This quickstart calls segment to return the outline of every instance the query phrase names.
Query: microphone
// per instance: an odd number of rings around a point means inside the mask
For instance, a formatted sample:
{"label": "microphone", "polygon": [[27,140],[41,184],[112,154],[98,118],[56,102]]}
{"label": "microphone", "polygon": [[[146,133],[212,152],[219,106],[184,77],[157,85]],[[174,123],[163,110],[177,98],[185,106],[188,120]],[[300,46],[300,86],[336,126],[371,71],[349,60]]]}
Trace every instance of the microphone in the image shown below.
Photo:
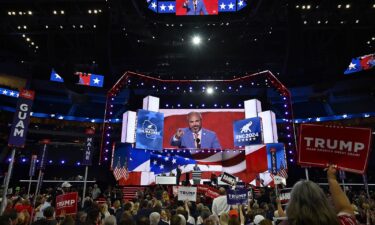
{"label": "microphone", "polygon": [[200,138],[196,138],[195,140],[196,142],[197,148],[201,148]]}

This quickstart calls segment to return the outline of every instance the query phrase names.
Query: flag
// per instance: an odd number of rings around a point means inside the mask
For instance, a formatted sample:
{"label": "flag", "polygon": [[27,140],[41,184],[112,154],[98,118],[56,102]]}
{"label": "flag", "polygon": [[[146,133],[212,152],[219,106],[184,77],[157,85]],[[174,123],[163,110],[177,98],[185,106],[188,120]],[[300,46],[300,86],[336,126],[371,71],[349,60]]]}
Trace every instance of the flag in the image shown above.
{"label": "flag", "polygon": [[100,75],[93,74],[89,73],[76,72],[76,76],[77,74],[79,76],[79,80],[78,84],[84,85],[87,86],[99,87],[103,87],[104,80],[104,76]]}
{"label": "flag", "polygon": [[348,74],[358,72],[362,70],[361,64],[359,59],[357,58],[353,58],[344,74]]}
{"label": "flag", "polygon": [[53,68],[50,75],[50,81],[58,82],[62,82],[63,84],[64,80],[57,72],[56,74],[56,72]]}
{"label": "flag", "polygon": [[[175,13],[176,3],[175,1],[159,1],[158,4],[158,13]],[[151,2],[151,7],[153,7],[152,4]]]}
{"label": "flag", "polygon": [[280,167],[280,171],[279,169],[277,176],[278,175],[286,179],[288,178],[287,168],[286,168],[284,164],[283,163]]}
{"label": "flag", "polygon": [[122,175],[121,174],[121,166],[120,164],[121,158],[119,157],[115,167],[113,170],[113,172],[114,176],[117,181],[121,179]]}
{"label": "flag", "polygon": [[155,0],[151,1],[151,2],[148,7],[149,9],[156,13],[157,13],[157,2],[158,1]]}
{"label": "flag", "polygon": [[245,0],[239,0],[237,3],[237,11],[241,10],[242,9],[247,6],[247,4]]}
{"label": "flag", "polygon": [[235,12],[236,10],[236,0],[219,0],[218,4],[218,8],[219,12]]}
{"label": "flag", "polygon": [[374,59],[374,55],[367,55],[360,57],[360,63],[363,70],[366,70],[372,68],[372,65],[369,63],[372,62]]}

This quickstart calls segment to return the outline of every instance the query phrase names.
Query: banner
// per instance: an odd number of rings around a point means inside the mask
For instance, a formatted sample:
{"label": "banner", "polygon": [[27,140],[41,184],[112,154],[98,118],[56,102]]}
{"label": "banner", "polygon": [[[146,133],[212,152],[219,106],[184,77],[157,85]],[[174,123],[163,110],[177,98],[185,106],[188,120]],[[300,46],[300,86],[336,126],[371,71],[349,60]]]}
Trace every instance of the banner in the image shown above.
{"label": "banner", "polygon": [[88,136],[86,140],[86,142],[84,156],[82,163],[82,165],[89,166],[93,165],[92,164],[93,146],[93,138],[94,130],[92,129],[87,129],[85,132]]}
{"label": "banner", "polygon": [[217,189],[213,188],[214,187],[209,187],[206,192],[205,195],[205,196],[213,199],[220,196],[220,195]]}
{"label": "banner", "polygon": [[32,155],[30,165],[29,173],[29,177],[33,177],[35,175],[36,163],[37,159],[37,155]]}
{"label": "banner", "polygon": [[77,206],[78,196],[78,192],[72,192],[65,194],[56,196],[56,217],[58,217],[61,215],[62,211],[65,211],[65,215],[77,214]]}
{"label": "banner", "polygon": [[326,167],[329,163],[338,165],[338,169],[361,174],[365,173],[367,166],[370,153],[371,129],[367,128],[345,127],[339,127],[310,124],[301,124],[299,144],[299,148],[298,163],[302,166],[311,166]]}
{"label": "banner", "polygon": [[250,118],[243,120],[236,121],[233,123],[234,145],[236,147],[252,145],[258,144],[262,144],[263,142],[263,135],[261,122],[261,118],[259,117],[253,117],[255,118]]}
{"label": "banner", "polygon": [[290,199],[290,195],[292,190],[292,188],[287,188],[279,190],[279,197],[281,204],[285,205],[286,204],[288,203]]}
{"label": "banner", "polygon": [[228,189],[227,192],[227,201],[228,205],[246,204],[247,204],[248,200],[248,191],[245,189],[240,189],[234,190]]}
{"label": "banner", "polygon": [[20,91],[16,109],[13,121],[10,136],[9,134],[8,146],[14,147],[18,147],[23,148],[25,144],[27,132],[28,132],[28,127],[30,118],[30,114],[33,103],[35,92],[30,90],[29,90],[24,89]]}
{"label": "banner", "polygon": [[136,148],[151,150],[163,150],[163,140],[164,118],[164,114],[162,113],[155,112],[143,110],[138,110],[137,116],[136,139]]}
{"label": "banner", "polygon": [[230,185],[233,186],[236,184],[236,177],[228,173],[224,172],[221,177],[221,181]]}
{"label": "banner", "polygon": [[280,170],[281,169],[286,169],[287,165],[286,155],[285,150],[284,144],[282,143],[268,143],[270,144],[266,144],[267,153],[268,171],[273,174],[276,175]]}
{"label": "banner", "polygon": [[192,187],[180,186],[178,189],[178,201],[184,201],[186,200],[196,202],[197,194],[197,189],[196,187]]}

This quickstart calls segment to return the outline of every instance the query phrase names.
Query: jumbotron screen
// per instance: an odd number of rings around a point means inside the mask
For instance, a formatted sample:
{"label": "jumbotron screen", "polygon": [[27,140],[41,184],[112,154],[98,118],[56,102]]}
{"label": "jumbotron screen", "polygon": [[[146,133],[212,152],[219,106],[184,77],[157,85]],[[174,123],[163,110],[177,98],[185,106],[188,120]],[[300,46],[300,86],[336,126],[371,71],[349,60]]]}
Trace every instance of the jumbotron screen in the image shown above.
{"label": "jumbotron screen", "polygon": [[187,127],[187,114],[192,111],[200,112],[202,116],[202,128],[210,130],[216,133],[219,142],[221,146],[221,148],[228,149],[234,148],[233,126],[233,122],[237,120],[241,120],[245,118],[244,110],[242,109],[179,109],[160,109],[160,113],[164,113],[164,129],[163,148],[169,148],[173,147],[170,143],[171,139],[178,129]]}
{"label": "jumbotron screen", "polygon": [[176,15],[182,16],[189,15],[187,16],[204,15],[217,15],[218,13],[218,0],[176,0]]}

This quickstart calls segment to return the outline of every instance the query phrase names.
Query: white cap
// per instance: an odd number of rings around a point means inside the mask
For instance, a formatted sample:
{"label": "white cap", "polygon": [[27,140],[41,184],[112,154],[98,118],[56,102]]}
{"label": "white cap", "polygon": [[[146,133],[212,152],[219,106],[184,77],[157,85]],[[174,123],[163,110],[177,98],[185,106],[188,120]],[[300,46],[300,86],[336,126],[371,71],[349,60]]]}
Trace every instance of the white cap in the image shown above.
{"label": "white cap", "polygon": [[265,219],[262,215],[256,215],[254,218],[254,224],[257,225],[262,221]]}
{"label": "white cap", "polygon": [[62,183],[64,184],[61,185],[62,188],[68,188],[72,186],[69,182],[66,181]]}

